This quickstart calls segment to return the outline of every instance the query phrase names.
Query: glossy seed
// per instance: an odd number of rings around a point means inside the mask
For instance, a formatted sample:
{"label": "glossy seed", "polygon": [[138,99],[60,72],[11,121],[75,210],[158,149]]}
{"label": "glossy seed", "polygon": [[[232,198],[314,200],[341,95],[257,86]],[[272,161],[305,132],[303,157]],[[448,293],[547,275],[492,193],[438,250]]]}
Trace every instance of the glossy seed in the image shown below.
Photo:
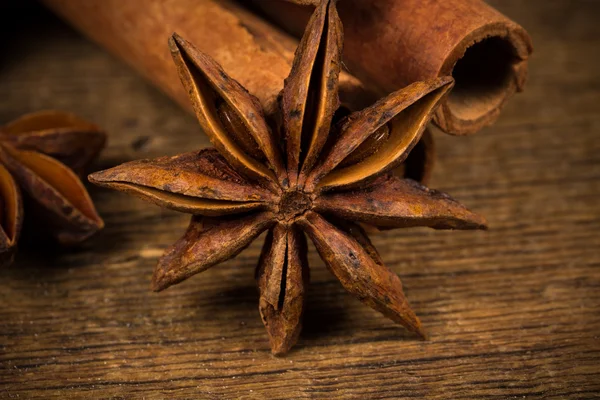
{"label": "glossy seed", "polygon": [[259,161],[264,161],[265,157],[247,128],[238,114],[233,110],[229,104],[223,101],[217,107],[217,114],[226,131],[239,147],[250,156]]}
{"label": "glossy seed", "polygon": [[384,144],[388,139],[390,135],[390,130],[387,123],[379,128],[360,145],[340,163],[339,167],[343,167],[355,164],[363,160],[377,152]]}

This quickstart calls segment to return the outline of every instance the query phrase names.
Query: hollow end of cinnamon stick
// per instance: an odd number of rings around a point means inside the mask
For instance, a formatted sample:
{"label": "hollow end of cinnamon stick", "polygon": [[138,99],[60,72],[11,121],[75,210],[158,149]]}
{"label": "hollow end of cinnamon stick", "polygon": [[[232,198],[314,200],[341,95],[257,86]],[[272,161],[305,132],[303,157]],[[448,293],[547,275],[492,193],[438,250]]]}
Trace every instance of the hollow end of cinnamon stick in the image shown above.
{"label": "hollow end of cinnamon stick", "polygon": [[504,105],[515,93],[523,90],[528,74],[527,62],[532,46],[528,35],[521,27],[515,24],[507,29],[506,24],[495,24],[488,26],[484,26],[463,39],[447,57],[438,75],[453,75],[456,85],[437,111],[433,121],[446,133],[461,135],[474,133],[491,124],[498,118]]}

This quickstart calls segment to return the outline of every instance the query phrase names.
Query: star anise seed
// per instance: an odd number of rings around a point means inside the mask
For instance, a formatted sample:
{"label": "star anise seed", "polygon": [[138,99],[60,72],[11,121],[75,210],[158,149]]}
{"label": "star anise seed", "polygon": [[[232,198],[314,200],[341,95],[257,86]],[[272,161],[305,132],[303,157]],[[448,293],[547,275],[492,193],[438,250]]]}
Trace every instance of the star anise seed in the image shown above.
{"label": "star anise seed", "polygon": [[106,135],[95,126],[71,114],[58,111],[43,111],[25,115],[0,128],[0,205],[2,206],[0,216],[0,256],[3,265],[10,263],[21,231],[23,216],[23,202],[21,191],[25,193],[25,198],[31,206],[27,211],[36,221],[35,228],[44,228],[56,238],[59,243],[67,245],[77,243],[87,238],[103,227],[103,222],[98,215],[86,190],[76,173],[81,173],[90,161],[96,157],[105,144]]}
{"label": "star anise seed", "polygon": [[383,229],[420,226],[442,229],[484,229],[486,221],[446,195],[429,189],[415,182],[392,175],[391,171],[402,163],[419,140],[440,101],[453,85],[451,77],[415,83],[389,95],[370,107],[331,122],[338,105],[338,78],[341,62],[342,28],[333,0],[323,0],[315,10],[297,51],[291,72],[285,83],[280,99],[280,127],[270,127],[256,98],[226,74],[215,61],[175,34],[168,42],[183,84],[188,92],[201,126],[215,147],[171,157],[131,162],[91,175],[89,180],[100,185],[131,193],[165,207],[194,215],[186,232],[159,260],[152,282],[153,290],[160,291],[235,256],[264,231],[268,231],[256,273],[260,295],[259,310],[269,335],[273,354],[284,354],[294,345],[299,335],[309,277],[305,233],[312,240],[325,264],[347,290],[366,304],[421,336],[425,336],[421,323],[408,304],[399,277],[387,268],[361,226]]}

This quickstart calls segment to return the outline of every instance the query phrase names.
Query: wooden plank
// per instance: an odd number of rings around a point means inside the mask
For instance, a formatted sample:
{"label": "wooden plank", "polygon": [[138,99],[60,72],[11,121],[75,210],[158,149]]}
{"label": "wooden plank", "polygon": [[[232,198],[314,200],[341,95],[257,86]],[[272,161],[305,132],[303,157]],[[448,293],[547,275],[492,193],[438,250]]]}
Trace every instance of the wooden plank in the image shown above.
{"label": "wooden plank", "polygon": [[[490,220],[489,232],[439,232],[422,229],[389,232],[373,238],[386,263],[403,278],[407,294],[432,338],[427,343],[415,340],[398,327],[346,294],[310,247],[312,279],[303,334],[296,349],[285,358],[271,357],[266,334],[258,314],[253,273],[262,237],[238,257],[157,295],[149,290],[150,277],[158,256],[184,231],[188,218],[108,190],[90,189],[107,226],[99,236],[75,249],[61,253],[50,245],[23,243],[16,264],[0,271],[0,398],[246,398],[325,398],[329,399],[402,398],[460,399],[505,398],[595,398],[600,392],[600,205],[600,114],[600,61],[597,46],[600,34],[597,18],[600,3],[587,1],[497,0],[492,3],[525,26],[533,36],[535,48],[527,91],[509,104],[497,124],[471,137],[458,138],[437,134],[439,159],[432,186],[449,192]],[[129,160],[182,152],[209,144],[193,118],[115,59],[45,13],[35,17],[6,25],[9,40],[0,42],[5,54],[0,60],[0,121],[7,121],[25,112],[46,108],[68,109],[104,126],[111,136],[97,169]]]}

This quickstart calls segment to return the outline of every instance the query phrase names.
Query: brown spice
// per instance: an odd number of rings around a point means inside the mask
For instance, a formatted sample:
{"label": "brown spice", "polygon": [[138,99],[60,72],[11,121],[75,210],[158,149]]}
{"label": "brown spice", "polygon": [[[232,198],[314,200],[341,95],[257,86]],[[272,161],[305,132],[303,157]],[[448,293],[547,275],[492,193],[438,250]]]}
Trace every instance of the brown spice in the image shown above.
{"label": "brown spice", "polygon": [[[96,184],[131,193],[165,207],[193,214],[188,230],[160,259],[153,276],[152,286],[157,292],[237,255],[264,231],[269,230],[256,273],[260,294],[259,310],[270,338],[273,354],[284,354],[294,345],[300,332],[308,275],[305,233],[314,242],[323,261],[346,289],[365,303],[422,337],[425,332],[404,296],[399,278],[387,268],[358,223],[381,229],[418,226],[427,226],[437,229],[484,229],[486,221],[449,197],[412,181],[393,176],[389,173],[403,161],[418,141],[437,106],[452,86],[453,80],[445,77],[415,83],[380,100],[370,107],[342,118],[332,127],[334,113],[338,107],[338,77],[341,61],[342,29],[334,1],[323,0],[310,20],[280,97],[280,126],[275,129],[266,121],[259,101],[234,80],[211,58],[177,35],[172,36],[169,45],[183,85],[188,93],[200,124],[215,147],[171,157],[130,162],[89,176]],[[375,151],[366,151],[351,164],[341,164],[385,125],[390,130]],[[228,104],[227,113],[236,113],[236,118],[223,118],[220,106]],[[253,158],[254,142],[261,154]],[[246,141],[235,139],[240,135],[247,135]]]}
{"label": "brown spice", "polygon": [[35,227],[48,229],[59,243],[67,245],[77,243],[87,238],[103,227],[103,222],[98,215],[86,190],[76,173],[81,173],[90,161],[96,157],[105,144],[105,134],[95,126],[71,114],[57,111],[44,111],[36,113],[28,114],[0,128],[0,194],[2,214],[0,220],[0,255],[3,264],[10,263],[20,234],[23,218],[22,190],[34,208],[30,211],[37,215],[41,223]]}
{"label": "brown spice", "polygon": [[[515,92],[523,90],[527,75],[528,58],[532,51],[531,39],[523,28],[481,0],[380,0],[373,2],[362,0],[345,0],[340,3],[340,15],[346,26],[344,58],[352,73],[364,82],[379,87],[385,94],[414,82],[440,76],[452,75],[456,81],[454,89],[437,110],[433,120],[441,129],[452,134],[467,134],[476,132],[495,121],[504,105]],[[319,0],[255,1],[252,2],[274,21],[296,36],[301,36],[312,9],[304,5],[317,4]]]}
{"label": "brown spice", "polygon": [[[188,111],[193,111],[187,94],[177,78],[177,70],[164,43],[165,38],[175,30],[189,41],[196,44],[199,50],[213,58],[237,81],[258,98],[267,117],[277,117],[278,109],[277,98],[283,81],[288,74],[293,62],[294,52],[298,44],[297,40],[251,12],[241,5],[231,0],[144,0],[144,8],[134,1],[110,0],[43,0],[47,5],[92,39],[124,60],[175,100]],[[364,108],[377,99],[374,92],[366,89],[362,83],[353,76],[342,70],[338,83],[340,100],[348,111]],[[433,164],[411,152],[407,161],[413,168],[430,170]],[[244,149],[255,156],[249,146]],[[232,139],[237,141],[244,136],[239,135]],[[225,119],[225,129],[231,128]],[[427,155],[434,157],[431,150]]]}

